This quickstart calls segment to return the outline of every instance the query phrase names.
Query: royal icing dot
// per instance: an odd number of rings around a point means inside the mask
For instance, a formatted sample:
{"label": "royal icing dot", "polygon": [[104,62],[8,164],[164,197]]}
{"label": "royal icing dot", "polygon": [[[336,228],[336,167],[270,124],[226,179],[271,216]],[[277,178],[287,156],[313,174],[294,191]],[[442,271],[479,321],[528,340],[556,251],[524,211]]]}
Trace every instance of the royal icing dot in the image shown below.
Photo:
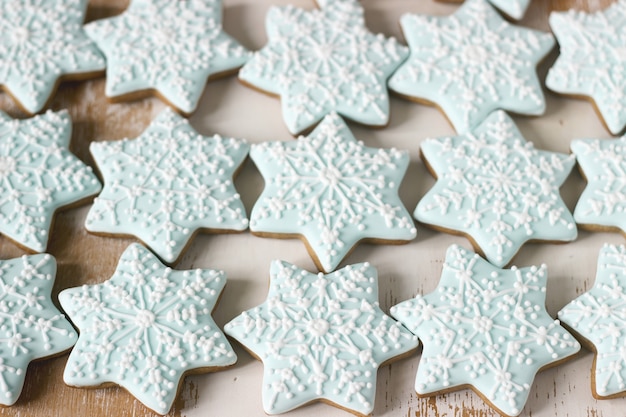
{"label": "royal icing dot", "polygon": [[389,88],[403,95],[432,102],[441,108],[458,132],[464,132],[476,126],[495,110],[502,109],[513,111],[520,114],[541,115],[545,110],[545,101],[535,67],[554,46],[554,38],[549,34],[508,24],[485,0],[468,0],[451,16],[441,17],[407,14],[402,17],[401,24],[411,52],[408,59],[389,80]]}
{"label": "royal icing dot", "polygon": [[415,349],[418,343],[416,338],[396,322],[387,318],[377,305],[378,293],[377,273],[373,267],[365,264],[353,265],[327,275],[309,273],[285,262],[274,261],[270,270],[270,287],[267,299],[263,304],[241,314],[225,326],[225,332],[239,341],[264,362],[263,388],[263,406],[267,413],[283,413],[315,400],[325,400],[359,414],[370,415],[375,397],[376,373],[371,371],[384,362]]}
{"label": "royal icing dot", "polygon": [[386,80],[407,56],[407,50],[394,39],[372,34],[366,29],[363,9],[357,0],[318,0],[321,10],[306,11],[292,6],[273,7],[269,10],[266,20],[269,42],[264,48],[254,54],[241,70],[239,76],[244,82],[260,89],[280,96],[283,112],[283,117],[290,132],[296,134],[314,125],[330,112],[335,111],[348,118],[369,125],[387,125],[389,117],[389,102]]}
{"label": "royal icing dot", "polygon": [[[533,271],[529,268],[501,271],[474,253],[454,245],[448,249],[439,285],[437,291],[391,307],[391,314],[421,339],[424,345],[415,385],[418,394],[427,395],[446,389],[469,385],[503,414],[513,416],[518,415],[526,403],[531,385],[536,373],[545,366],[564,359],[579,351],[580,345],[545,310],[545,289],[547,274],[545,265]],[[516,312],[512,317],[503,317],[504,307]],[[495,281],[490,275],[495,269],[503,279]],[[442,298],[436,293],[444,288],[447,296]],[[526,292],[519,290],[520,286],[528,288]],[[459,312],[458,320],[450,320]],[[486,282],[480,282],[487,276]]]}
{"label": "royal icing dot", "polygon": [[320,269],[327,271],[333,270],[361,239],[373,239],[392,241],[409,241],[417,235],[414,223],[399,198],[397,189],[408,166],[409,156],[407,152],[394,149],[385,150],[366,147],[355,139],[342,119],[334,113],[330,113],[309,136],[288,142],[269,142],[252,145],[250,155],[265,179],[265,189],[252,210],[250,228],[253,233],[298,234],[306,239]]}
{"label": "royal icing dot", "polygon": [[[161,414],[166,414],[172,406],[181,380],[185,373],[195,369],[225,367],[235,363],[236,357],[228,342],[211,317],[211,312],[226,282],[223,271],[194,269],[188,277],[181,271],[170,270],[161,265],[156,269],[151,266],[159,261],[150,251],[138,244],[132,244],[124,252],[112,277],[101,284],[64,290],[59,295],[59,302],[80,331],[76,347],[71,353],[65,369],[64,381],[71,386],[86,387],[112,382],[122,386],[149,408]],[[207,308],[202,307],[201,300],[207,300]]]}
{"label": "royal icing dot", "polygon": [[492,113],[481,125],[464,135],[425,140],[421,146],[422,154],[437,177],[437,182],[418,204],[414,214],[416,219],[424,223],[468,234],[492,264],[501,267],[508,264],[524,243],[530,240],[571,241],[577,237],[577,229],[573,218],[559,194],[559,188],[568,176],[575,162],[573,156],[535,149],[532,143],[525,140],[510,117],[503,110]]}
{"label": "royal icing dot", "polygon": [[546,80],[546,86],[553,91],[565,94],[586,96],[592,99],[611,133],[617,134],[623,130],[626,125],[626,91],[624,84],[626,73],[626,0],[619,0],[604,10],[593,13],[588,13],[572,10],[565,12],[553,12],[550,16],[550,25],[559,43],[560,55],[554,65],[549,71]]}
{"label": "royal icing dot", "polygon": [[210,76],[230,71],[240,67],[248,58],[249,53],[221,29],[221,0],[190,0],[182,1],[160,0],[132,0],[127,10],[118,16],[89,23],[85,27],[86,34],[94,40],[107,58],[107,70],[106,95],[110,97],[122,96],[139,91],[154,89],[172,105],[185,113],[192,113],[196,108],[206,83]]}
{"label": "royal icing dot", "polygon": [[56,272],[56,263],[52,255],[40,254],[0,262],[0,404],[9,406],[16,402],[22,390],[28,365],[31,361],[51,356],[69,349],[76,343],[77,335],[71,325],[53,304],[50,298]]}
{"label": "royal icing dot", "polygon": [[152,249],[164,261],[171,263],[177,259],[196,231],[202,229],[243,231],[248,225],[245,208],[233,184],[233,176],[246,157],[249,149],[247,142],[217,135],[210,137],[199,135],[186,120],[168,108],[162,112],[137,139],[91,143],[90,150],[104,178],[105,187],[88,213],[85,226],[88,231],[136,236]]}
{"label": "royal icing dot", "polygon": [[12,119],[0,110],[0,232],[19,244],[34,251],[41,252],[46,249],[49,231],[55,211],[64,206],[78,202],[98,193],[102,187],[90,168],[68,151],[72,125],[68,111],[50,112],[25,120]]}
{"label": "royal icing dot", "polygon": [[61,76],[80,76],[84,74],[102,72],[105,68],[105,61],[95,45],[84,33],[82,25],[88,0],[0,0],[0,82],[19,102],[24,109],[33,114],[41,111],[52,95]]}

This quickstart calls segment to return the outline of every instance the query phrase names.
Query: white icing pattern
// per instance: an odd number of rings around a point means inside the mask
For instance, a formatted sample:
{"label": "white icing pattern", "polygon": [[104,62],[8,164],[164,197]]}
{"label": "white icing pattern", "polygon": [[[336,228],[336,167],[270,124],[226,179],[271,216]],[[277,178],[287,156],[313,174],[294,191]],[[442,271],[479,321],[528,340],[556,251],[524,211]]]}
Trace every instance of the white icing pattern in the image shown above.
{"label": "white icing pattern", "polygon": [[108,382],[118,383],[149,408],[161,414],[167,413],[172,406],[183,375],[188,371],[205,368],[209,370],[234,364],[237,358],[224,335],[214,322],[211,313],[226,282],[224,273],[216,270],[197,270],[176,271],[164,267],[151,252],[138,244],[131,244],[122,255],[116,270],[110,279],[101,284],[63,290],[59,296],[59,301],[80,332],[79,338],[69,357],[64,374],[64,381],[71,386],[98,386]]}
{"label": "white icing pattern", "polygon": [[243,344],[264,362],[263,389],[263,407],[267,414],[282,413],[316,400],[324,400],[360,415],[369,415],[373,409],[376,385],[377,368],[386,361],[417,348],[417,339],[401,326],[382,312],[378,305],[378,284],[376,270],[367,263],[348,266],[329,275],[309,273],[285,262],[272,262],[269,294],[265,303],[241,314],[225,326],[225,332]]}
{"label": "white icing pattern", "polygon": [[502,414],[512,416],[520,414],[526,402],[536,373],[545,366],[563,360],[579,351],[580,344],[545,311],[547,271],[545,266],[503,270],[494,267],[476,254],[453,245],[447,252],[440,283],[434,292],[399,304],[391,308],[391,314],[418,336],[424,347],[417,373],[415,389],[419,395],[431,395],[439,391],[468,385],[486,399]]}

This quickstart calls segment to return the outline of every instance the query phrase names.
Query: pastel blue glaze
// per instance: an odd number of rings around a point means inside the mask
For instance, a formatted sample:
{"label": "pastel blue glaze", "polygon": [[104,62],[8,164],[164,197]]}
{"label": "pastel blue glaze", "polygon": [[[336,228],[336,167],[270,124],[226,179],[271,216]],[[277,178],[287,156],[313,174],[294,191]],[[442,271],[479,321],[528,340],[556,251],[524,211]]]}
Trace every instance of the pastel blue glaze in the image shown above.
{"label": "pastel blue glaze", "polygon": [[489,0],[495,7],[502,11],[505,15],[514,19],[518,20],[522,19],[524,15],[530,4],[530,0]]}
{"label": "pastel blue glaze", "polygon": [[575,161],[573,156],[535,149],[532,143],[525,140],[510,117],[502,110],[493,113],[476,128],[464,135],[425,140],[421,145],[422,154],[437,178],[437,182],[418,204],[414,214],[415,218],[421,222],[467,235],[491,263],[500,267],[507,265],[525,242],[533,240],[558,241],[571,241],[576,239],[577,231],[574,219],[559,194],[559,189],[570,173]]}
{"label": "pastel blue glaze", "polygon": [[100,284],[67,289],[58,294],[60,303],[80,332],[78,340],[68,359],[63,378],[68,385],[79,387],[95,387],[107,383],[114,383],[123,387],[149,408],[160,414],[167,414],[172,406],[184,374],[193,370],[208,371],[234,364],[237,358],[227,339],[213,320],[211,313],[226,282],[223,271],[201,269],[177,271],[164,267],[150,251],[138,244],[132,244],[123,252],[112,278]]}
{"label": "pastel blue glaze", "polygon": [[554,40],[551,34],[512,25],[505,21],[499,13],[484,0],[467,0],[452,16],[441,17],[407,14],[402,17],[401,25],[411,52],[409,58],[391,77],[388,84],[391,90],[408,97],[431,102],[441,108],[457,131],[462,133],[476,126],[495,110],[502,109],[528,115],[542,115],[545,110],[545,100],[535,67],[554,47]]}
{"label": "pastel blue glaze", "polygon": [[160,0],[131,0],[130,7],[121,15],[89,23],[85,27],[88,36],[94,40],[107,58],[107,79],[105,91],[107,97],[116,97],[148,90],[156,90],[168,103],[187,114],[194,112],[210,76],[233,70],[241,66],[248,58],[249,53],[221,29],[221,0],[188,0],[182,1]]}
{"label": "pastel blue glaze", "polygon": [[587,96],[592,99],[611,133],[616,135],[623,131],[626,124],[626,87],[624,83],[626,73],[626,0],[619,0],[604,10],[593,13],[588,13],[572,10],[565,12],[553,12],[550,16],[550,25],[560,45],[560,55],[548,73],[545,85],[551,90],[562,94]]}
{"label": "pastel blue glaze", "polygon": [[273,261],[270,270],[270,287],[266,302],[239,315],[225,326],[225,332],[240,342],[264,363],[262,396],[264,409],[267,414],[280,414],[314,401],[323,400],[359,415],[368,415],[373,411],[378,367],[393,358],[411,351],[418,346],[417,338],[381,311],[378,304],[378,283],[376,270],[367,263],[352,265],[327,275],[313,274],[282,261]]}
{"label": "pastel blue glaze", "polygon": [[391,308],[391,314],[416,335],[424,345],[416,377],[415,389],[419,396],[431,396],[440,391],[468,386],[478,393],[503,415],[516,416],[520,414],[526,402],[536,374],[544,367],[566,359],[580,350],[580,345],[558,322],[550,317],[545,309],[547,272],[546,266],[504,270],[494,267],[476,254],[455,245],[448,248],[439,285],[432,293],[403,302]]}
{"label": "pastel blue glaze", "polygon": [[322,9],[309,11],[290,6],[270,8],[266,18],[266,26],[269,42],[264,48],[254,54],[241,70],[239,76],[244,82],[264,91],[280,96],[285,123],[292,134],[297,134],[315,125],[326,115],[333,111],[345,117],[367,125],[384,126],[389,122],[389,101],[386,81],[408,54],[407,49],[392,38],[372,34],[365,26],[363,9],[358,0],[324,0],[317,2]]}

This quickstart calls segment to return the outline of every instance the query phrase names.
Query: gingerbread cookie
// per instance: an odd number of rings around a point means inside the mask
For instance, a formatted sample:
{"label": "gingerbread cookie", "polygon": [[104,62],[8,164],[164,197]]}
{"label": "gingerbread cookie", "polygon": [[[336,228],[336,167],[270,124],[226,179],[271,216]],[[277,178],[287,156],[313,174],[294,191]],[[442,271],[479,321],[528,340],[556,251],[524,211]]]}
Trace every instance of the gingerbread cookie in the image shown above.
{"label": "gingerbread cookie", "polygon": [[27,113],[34,114],[40,112],[53,95],[60,80],[92,78],[104,72],[105,60],[94,43],[85,34],[82,26],[87,6],[88,0],[0,0],[0,89],[4,88]]}
{"label": "gingerbread cookie", "polygon": [[213,371],[235,364],[236,356],[226,338],[214,322],[211,313],[226,282],[225,273],[215,270],[197,270],[176,271],[164,267],[150,251],[138,244],[132,244],[125,250],[112,277],[101,284],[68,289],[59,294],[60,303],[80,332],[78,340],[68,359],[63,380],[69,385],[77,387],[97,387],[115,384],[122,386],[146,406],[159,414],[166,414],[172,406],[183,377],[187,374]]}
{"label": "gingerbread cookie", "polygon": [[626,247],[605,244],[599,255],[596,281],[592,289],[577,298],[564,307],[558,314],[559,319],[584,339],[584,344],[596,353],[592,374],[592,382],[591,386],[594,397],[598,399],[621,397],[626,395],[626,357],[624,353],[626,348]]}
{"label": "gingerbread cookie", "polygon": [[619,230],[626,235],[626,137],[614,140],[574,140],[571,144],[571,148],[588,183],[576,206],[574,213],[574,218],[579,225],[589,230]]}
{"label": "gingerbread cookie", "polygon": [[455,245],[448,249],[439,285],[434,292],[399,304],[391,308],[391,314],[416,335],[424,346],[416,378],[415,388],[418,396],[429,396],[469,387],[503,415],[516,416],[520,414],[526,402],[536,373],[544,368],[558,364],[580,351],[580,344],[547,313],[545,307],[547,272],[545,266],[505,270],[494,267],[476,254]]}
{"label": "gingerbread cookie", "polygon": [[233,184],[233,176],[247,156],[250,147],[245,141],[218,136],[206,137],[198,134],[184,118],[167,108],[156,118],[142,135],[135,139],[92,143],[90,150],[104,178],[104,188],[87,215],[85,226],[88,231],[103,234],[136,236],[154,251],[164,262],[171,263],[176,261],[197,231],[206,230],[216,232],[247,230],[248,224],[245,208]]}
{"label": "gingerbread cookie", "polygon": [[369,415],[374,407],[377,369],[395,358],[406,355],[417,347],[418,340],[404,328],[381,311],[378,304],[378,284],[376,270],[367,263],[352,265],[327,275],[310,273],[285,262],[273,261],[270,271],[270,288],[266,302],[241,314],[225,326],[225,332],[236,339],[264,364],[262,396],[264,410],[268,414],[280,414],[314,401],[322,401],[359,415]]}
{"label": "gingerbread cookie", "polygon": [[71,348],[76,341],[77,335],[73,328],[52,302],[51,293],[56,273],[56,263],[54,258],[46,253],[3,261],[0,262],[0,405],[11,405],[16,402],[22,390],[28,365],[33,361],[57,355]]}
{"label": "gingerbread cookie", "polygon": [[[502,12],[505,16],[515,20],[519,20],[523,18],[530,4],[530,0],[489,0],[489,2]],[[464,0],[437,0],[435,1],[450,2],[461,2]]]}
{"label": "gingerbread cookie", "polygon": [[560,55],[554,65],[549,71],[546,80],[546,86],[552,91],[563,94],[591,99],[609,131],[615,135],[623,131],[626,125],[626,88],[623,83],[626,78],[626,69],[624,53],[626,49],[626,0],[619,0],[605,10],[592,13],[588,13],[572,10],[565,12],[553,12],[550,16],[550,25],[560,45]]}
{"label": "gingerbread cookie", "polygon": [[343,116],[366,125],[383,126],[389,122],[389,102],[386,80],[407,56],[407,49],[392,38],[372,34],[365,26],[363,9],[358,0],[317,0],[321,10],[306,11],[292,6],[273,7],[269,10],[266,20],[269,43],[254,55],[241,69],[239,77],[244,83],[271,94],[280,96],[285,123],[292,134],[300,133],[312,127],[331,112],[337,112]]}
{"label": "gingerbread cookie", "polygon": [[72,154],[68,149],[72,127],[70,116],[67,111],[49,112],[24,120],[12,119],[0,110],[0,232],[21,246],[33,251],[42,252],[46,250],[54,214],[61,207],[77,204],[98,193],[102,187],[91,169]]}
{"label": "gingerbread cookie", "polygon": [[422,157],[437,180],[435,185],[418,204],[414,214],[417,220],[438,229],[467,236],[475,247],[494,265],[502,267],[508,264],[526,241],[574,241],[577,236],[576,225],[572,216],[559,194],[559,189],[570,173],[575,161],[573,156],[535,149],[532,143],[525,140],[510,117],[501,110],[493,113],[476,128],[464,135],[425,140],[421,145]]}
{"label": "gingerbread cookie", "polygon": [[141,97],[154,92],[182,113],[189,114],[195,111],[208,80],[237,70],[248,58],[249,53],[221,29],[221,0],[190,0],[182,1],[160,0],[131,0],[130,7],[121,15],[89,23],[85,27],[88,36],[94,40],[107,58],[107,69],[106,96],[117,101]]}
{"label": "gingerbread cookie", "polygon": [[398,189],[409,163],[409,152],[392,149],[386,150],[366,147],[355,139],[342,119],[336,113],[330,113],[309,136],[288,142],[270,142],[252,145],[250,155],[265,179],[265,189],[251,212],[250,229],[253,234],[270,237],[302,237],[313,259],[320,270],[328,272],[334,270],[358,242],[365,240],[377,243],[406,243],[416,236],[415,224],[398,197]]}
{"label": "gingerbread cookie", "polygon": [[411,51],[409,58],[391,77],[388,84],[390,89],[411,100],[435,105],[441,109],[458,132],[465,132],[475,127],[495,110],[502,109],[525,115],[542,115],[545,110],[545,100],[535,67],[554,47],[554,38],[549,34],[509,24],[484,0],[467,0],[452,16],[442,17],[407,14],[402,17],[401,26]]}

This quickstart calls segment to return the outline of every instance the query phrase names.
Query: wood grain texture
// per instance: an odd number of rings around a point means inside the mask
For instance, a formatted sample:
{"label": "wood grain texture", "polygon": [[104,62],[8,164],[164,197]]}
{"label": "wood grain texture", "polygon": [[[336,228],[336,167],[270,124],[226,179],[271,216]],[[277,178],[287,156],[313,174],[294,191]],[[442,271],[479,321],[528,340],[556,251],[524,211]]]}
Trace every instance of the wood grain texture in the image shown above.
{"label": "wood grain texture", "polygon": [[[248,233],[241,236],[199,236],[177,267],[227,267],[229,281],[221,304],[216,309],[216,320],[221,326],[241,311],[263,301],[267,285],[265,271],[270,259],[258,246],[270,247],[273,258],[289,252],[291,262],[314,269],[306,253],[297,241],[253,240]],[[96,390],[69,388],[61,379],[67,355],[30,365],[25,386],[16,406],[0,410],[2,416],[152,416],[155,415],[121,388],[94,389]],[[80,159],[94,166],[87,148],[92,141],[137,137],[164,106],[155,99],[109,104],[104,97],[104,78],[84,82],[63,82],[49,106],[55,110],[68,108],[74,122],[71,147]],[[438,235],[420,228],[418,239],[405,247],[384,251],[366,244],[351,256],[350,262],[371,261],[379,269],[381,306],[385,309],[418,293],[427,293],[437,285],[444,249],[450,243],[463,243],[462,239]],[[83,228],[88,206],[57,213],[48,251],[59,261],[54,297],[61,289],[106,281],[112,275],[120,255],[132,240],[91,236]],[[190,120],[202,134],[217,133],[249,138],[252,141],[291,139],[281,124],[278,100],[261,97],[252,91],[238,113],[224,109],[243,90],[233,79],[214,82],[208,87],[200,109]],[[232,409],[225,405],[223,397],[234,401],[232,410],[248,406],[257,412],[249,415],[264,415],[260,406],[261,365],[237,347],[239,364],[222,375],[186,377],[181,393],[170,415],[242,415],[240,411],[227,412]],[[380,369],[375,415],[425,417],[425,416],[449,417],[449,416],[485,417],[497,415],[478,397],[467,390],[419,400],[412,389],[418,356]],[[588,377],[592,357],[583,354],[571,364],[538,374],[531,394],[531,405],[524,410],[523,416],[615,416],[615,407],[626,407],[626,402],[600,403],[589,398],[584,380]],[[445,120],[432,109],[422,109],[412,103],[392,99],[392,122],[388,129],[376,132],[354,125],[355,134],[370,146],[412,146],[412,162],[406,177],[424,179],[414,183],[405,180],[400,195],[410,210],[432,184],[416,152],[420,138],[441,133],[434,126],[446,126]],[[548,307],[552,313],[592,285],[597,249],[605,238],[619,242],[615,237],[585,234],[574,245],[550,246],[550,270],[556,275],[550,278],[548,291],[551,297]],[[259,49],[264,43],[262,22],[269,3],[313,6],[312,0],[225,0],[224,27],[249,49]],[[549,96],[548,117],[519,119],[520,130],[536,139],[539,148],[568,152],[567,138],[558,138],[560,126],[568,127],[568,116],[589,111],[583,104]],[[450,13],[458,6],[433,2],[433,0],[363,0],[367,21],[373,31],[401,37],[396,20],[403,11]],[[564,10],[571,6],[580,10],[599,10],[614,0],[534,0],[523,25],[546,30],[549,10]],[[249,211],[264,184],[250,162],[244,168],[237,183]],[[88,20],[117,15],[127,6],[127,0],[92,0],[88,11]],[[348,415],[319,404],[294,411],[290,416]],[[520,253],[519,262],[527,266],[547,261],[543,257],[546,254],[534,246]],[[0,235],[0,259],[15,258],[24,252]],[[573,190],[566,199],[571,208],[584,184],[580,177],[574,174],[565,186]],[[6,94],[0,93],[0,109],[15,117],[26,117]],[[591,113],[588,131],[580,131],[580,134],[606,134]],[[233,247],[246,254],[246,261],[237,266],[226,261],[233,256]],[[397,268],[418,250],[422,261],[418,268],[410,262],[405,270]],[[269,119],[255,110],[261,107],[277,116]],[[405,129],[413,118],[420,129]],[[547,138],[541,132],[556,131],[555,137]],[[248,30],[246,25],[254,23],[256,30]]]}

